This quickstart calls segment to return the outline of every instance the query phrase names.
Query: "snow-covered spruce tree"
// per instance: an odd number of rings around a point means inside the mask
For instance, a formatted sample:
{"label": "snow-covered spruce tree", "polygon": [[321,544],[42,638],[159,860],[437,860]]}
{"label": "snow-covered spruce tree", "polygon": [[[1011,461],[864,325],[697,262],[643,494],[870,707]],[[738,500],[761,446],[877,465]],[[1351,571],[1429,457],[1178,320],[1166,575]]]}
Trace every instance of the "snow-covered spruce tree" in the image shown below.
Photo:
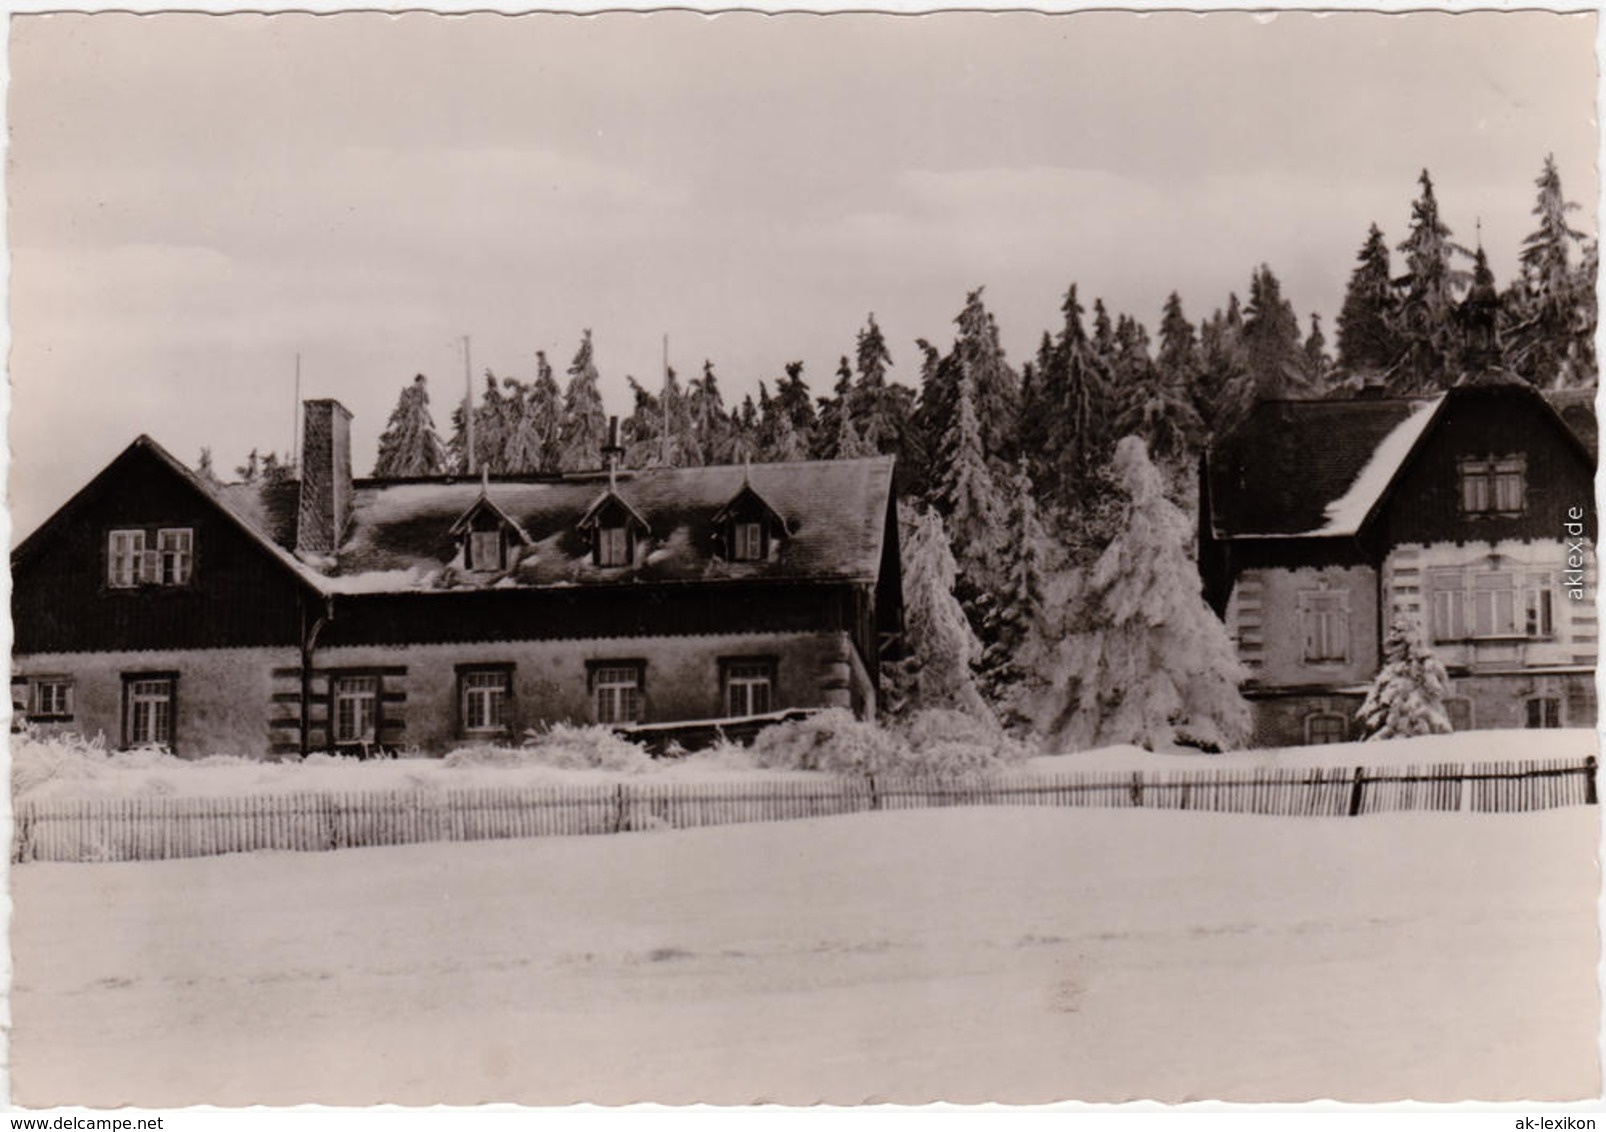
{"label": "snow-covered spruce tree", "polygon": [[1365,243],[1357,255],[1357,265],[1352,271],[1338,320],[1338,367],[1346,375],[1381,374],[1391,369],[1404,349],[1393,327],[1396,299],[1392,281],[1390,252],[1381,229],[1373,222]]}
{"label": "snow-covered spruce tree", "polygon": [[691,447],[694,453],[693,464],[703,466],[730,463],[734,437],[730,419],[725,409],[714,366],[711,360],[705,359],[701,378],[691,380],[687,390],[687,403],[691,432]]}
{"label": "snow-covered spruce tree", "polygon": [[1188,745],[1217,751],[1239,745],[1249,733],[1249,707],[1237,688],[1243,672],[1225,628],[1204,601],[1197,567],[1187,551],[1192,528],[1187,516],[1165,496],[1163,480],[1138,437],[1125,437],[1117,444],[1111,470],[1123,504],[1116,536],[1090,570],[1075,613],[1066,622],[1074,629],[1049,652],[1048,690],[1039,720],[1041,729],[1069,750],[1127,743],[1155,751]]}
{"label": "snow-covered spruce tree", "polygon": [[1530,382],[1542,387],[1585,387],[1595,384],[1596,370],[1593,341],[1595,300],[1593,272],[1576,271],[1569,256],[1572,247],[1586,248],[1585,234],[1568,226],[1566,214],[1580,206],[1565,199],[1553,157],[1548,155],[1536,184],[1540,192],[1532,213],[1539,218],[1539,227],[1524,239],[1520,277],[1506,298],[1508,325],[1506,336],[1512,367]]}
{"label": "snow-covered spruce tree", "polygon": [[584,330],[581,344],[568,370],[569,380],[564,396],[560,450],[560,468],[566,471],[595,469],[602,464],[601,449],[606,438],[607,421],[598,385],[599,376],[595,361],[590,328]]}
{"label": "snow-covered spruce tree", "polygon": [[1236,404],[1231,394],[1242,389],[1247,381],[1248,365],[1241,312],[1236,294],[1232,292],[1225,312],[1218,308],[1210,318],[1200,322],[1199,369],[1190,391],[1190,400],[1204,425],[1206,439],[1223,436],[1240,422],[1243,406]]}
{"label": "snow-covered spruce tree", "polygon": [[1026,459],[1022,457],[1011,480],[1003,517],[1001,560],[1002,583],[992,610],[991,641],[981,661],[980,682],[985,695],[1008,728],[1019,731],[1031,723],[1025,705],[1042,692],[1040,676],[1031,662],[1032,651],[1044,634],[1045,592],[1053,546],[1041,523]]}
{"label": "snow-covered spruce tree", "polygon": [[938,449],[937,481],[934,501],[945,520],[957,561],[961,564],[971,585],[990,591],[997,580],[992,568],[998,543],[998,525],[1003,508],[986,457],[969,373],[961,372],[953,417]]}
{"label": "snow-covered spruce tree", "polygon": [[1025,452],[1032,464],[1043,503],[1052,508],[1073,508],[1084,498],[1095,472],[1107,456],[1108,422],[1113,415],[1109,401],[1109,375],[1102,365],[1082,324],[1083,311],[1074,282],[1069,287],[1060,306],[1064,321],[1056,339],[1050,341],[1046,335],[1038,353],[1037,391],[1031,411],[1038,419],[1021,421],[1022,432],[1035,439]]}
{"label": "snow-covered spruce tree", "polygon": [[917,516],[902,551],[905,612],[905,657],[891,669],[886,714],[896,716],[927,708],[950,708],[989,722],[993,718],[979,691],[973,669],[983,649],[954,593],[957,568],[940,515],[928,509]]}
{"label": "snow-covered spruce tree", "polygon": [[540,435],[541,456],[538,471],[547,473],[559,470],[561,454],[562,394],[544,351],[536,352],[536,377],[528,388],[526,418]]}
{"label": "snow-covered spruce tree", "polygon": [[210,447],[202,447],[196,470],[197,476],[210,487],[218,487],[220,482],[214,467],[212,454]]}
{"label": "snow-covered spruce tree", "polygon": [[1248,383],[1237,395],[1244,413],[1262,399],[1285,397],[1300,391],[1303,368],[1303,354],[1298,319],[1290,303],[1282,297],[1280,281],[1264,262],[1252,273],[1249,302],[1244,311],[1243,336],[1248,362]]}
{"label": "snow-covered spruce tree", "polygon": [[1403,612],[1396,612],[1386,637],[1384,662],[1356,716],[1367,740],[1449,733],[1452,729],[1443,703],[1448,689],[1448,677],[1444,666],[1426,643],[1419,620]]}
{"label": "snow-covered spruce tree", "polygon": [[1310,331],[1303,346],[1303,367],[1302,378],[1305,388],[1312,393],[1321,394],[1327,391],[1333,365],[1332,360],[1326,349],[1326,337],[1322,330],[1320,313],[1312,312],[1310,316]]}
{"label": "snow-covered spruce tree", "polygon": [[1425,168],[1419,178],[1421,194],[1413,204],[1410,235],[1396,249],[1404,253],[1408,273],[1396,283],[1403,283],[1406,292],[1394,318],[1394,328],[1402,343],[1405,363],[1396,369],[1392,383],[1393,392],[1422,392],[1440,389],[1454,379],[1453,360],[1457,352],[1458,338],[1454,317],[1457,291],[1472,281],[1468,272],[1455,266],[1455,257],[1472,258],[1472,251],[1450,239],[1453,231],[1442,222],[1430,174]]}
{"label": "snow-covered spruce tree", "polygon": [[888,386],[887,373],[893,363],[887,344],[872,311],[865,327],[857,333],[855,359],[858,375],[851,404],[854,425],[870,453],[898,451],[905,427],[904,414],[907,406]]}

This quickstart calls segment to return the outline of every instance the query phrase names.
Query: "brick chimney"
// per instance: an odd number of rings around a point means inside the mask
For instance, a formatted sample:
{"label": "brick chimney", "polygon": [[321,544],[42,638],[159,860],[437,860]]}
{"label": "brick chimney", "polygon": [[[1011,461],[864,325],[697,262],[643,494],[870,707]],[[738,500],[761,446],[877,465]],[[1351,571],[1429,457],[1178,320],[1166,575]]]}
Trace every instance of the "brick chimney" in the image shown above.
{"label": "brick chimney", "polygon": [[349,517],[353,488],[350,448],[350,412],[335,399],[304,401],[303,436],[300,469],[300,494],[295,550],[311,554],[332,555],[337,551]]}

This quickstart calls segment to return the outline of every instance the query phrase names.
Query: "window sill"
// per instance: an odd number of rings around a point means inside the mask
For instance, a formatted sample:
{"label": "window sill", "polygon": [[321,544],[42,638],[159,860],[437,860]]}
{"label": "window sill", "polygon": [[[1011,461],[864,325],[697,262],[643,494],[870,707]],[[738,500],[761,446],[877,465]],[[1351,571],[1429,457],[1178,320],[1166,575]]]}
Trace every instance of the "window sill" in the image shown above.
{"label": "window sill", "polygon": [[1532,636],[1521,634],[1513,635],[1498,635],[1436,639],[1431,642],[1433,646],[1458,646],[1536,644],[1561,644],[1561,639],[1555,635],[1545,636]]}

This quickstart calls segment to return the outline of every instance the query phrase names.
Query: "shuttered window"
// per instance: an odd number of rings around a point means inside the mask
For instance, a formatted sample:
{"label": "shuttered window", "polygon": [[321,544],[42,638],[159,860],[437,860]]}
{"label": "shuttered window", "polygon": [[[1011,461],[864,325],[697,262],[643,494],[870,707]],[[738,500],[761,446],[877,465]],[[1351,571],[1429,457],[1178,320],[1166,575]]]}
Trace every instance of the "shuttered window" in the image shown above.
{"label": "shuttered window", "polygon": [[158,564],[156,582],[163,585],[186,585],[190,580],[193,548],[193,531],[188,528],[168,528],[157,531],[157,544]]}
{"label": "shuttered window", "polygon": [[1462,512],[1470,516],[1503,514],[1508,515],[1521,513],[1525,507],[1526,460],[1522,454],[1513,454],[1499,457],[1463,458],[1459,464]]}
{"label": "shuttered window", "polygon": [[1479,638],[1502,638],[1511,637],[1550,638],[1555,634],[1555,614],[1552,573],[1520,574],[1513,570],[1456,571],[1437,571],[1429,578],[1433,640],[1439,642]]}
{"label": "shuttered window", "polygon": [[629,532],[625,526],[600,527],[597,532],[597,565],[604,567],[621,567],[629,564]]}
{"label": "shuttered window", "polygon": [[758,561],[764,559],[764,533],[762,524],[755,521],[741,521],[733,524],[733,559],[737,561]]}
{"label": "shuttered window", "polygon": [[1467,635],[1465,613],[1466,606],[1465,577],[1461,571],[1439,571],[1430,577],[1432,630],[1433,639],[1438,642],[1462,639]]}
{"label": "shuttered window", "polygon": [[503,569],[503,538],[500,530],[470,532],[468,541],[467,568],[472,571],[481,572],[495,571]]}
{"label": "shuttered window", "polygon": [[1472,635],[1476,637],[1505,637],[1518,635],[1516,575],[1507,571],[1474,574],[1472,581]]}
{"label": "shuttered window", "polygon": [[1548,638],[1555,636],[1554,615],[1553,578],[1550,573],[1535,573],[1528,576],[1524,600],[1525,604],[1524,627],[1527,637],[1539,639]]}
{"label": "shuttered window", "polygon": [[194,537],[193,528],[163,528],[152,532],[135,529],[111,530],[108,537],[107,584],[114,588],[130,588],[138,586],[183,586],[189,584],[193,569]]}
{"label": "shuttered window", "polygon": [[145,546],[145,532],[141,530],[112,530],[109,536],[107,585],[117,588],[133,587],[139,584],[143,575],[143,561]]}
{"label": "shuttered window", "polygon": [[1301,615],[1304,645],[1303,653],[1305,661],[1311,663],[1334,663],[1347,661],[1349,653],[1349,623],[1348,594],[1344,591],[1314,591],[1301,594]]}

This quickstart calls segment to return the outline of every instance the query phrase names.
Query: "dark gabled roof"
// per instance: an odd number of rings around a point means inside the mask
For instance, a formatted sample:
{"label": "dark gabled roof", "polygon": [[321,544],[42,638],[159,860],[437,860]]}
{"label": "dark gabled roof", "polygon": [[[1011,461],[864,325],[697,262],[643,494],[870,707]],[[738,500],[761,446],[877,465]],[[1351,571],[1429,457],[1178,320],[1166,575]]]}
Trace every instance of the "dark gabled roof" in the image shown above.
{"label": "dark gabled roof", "polygon": [[[479,482],[366,480],[356,483],[350,528],[323,583],[336,593],[403,592],[460,588],[747,580],[872,582],[877,579],[892,487],[893,460],[885,458],[618,472],[614,489],[652,532],[629,568],[596,567],[580,522],[610,490],[606,474],[548,479],[494,479],[483,487],[488,500],[524,530],[532,544],[506,574],[489,581],[465,574],[453,564],[459,550],[449,530],[483,490]],[[787,533],[769,559],[759,562],[732,562],[720,557],[715,518],[742,488],[744,477],[785,522]]]}
{"label": "dark gabled roof", "polygon": [[[312,563],[293,553],[300,490],[297,480],[250,484],[209,484],[147,436],[141,436],[13,551],[13,564],[25,562],[49,535],[99,492],[115,489],[121,471],[132,456],[146,451],[311,590],[320,594],[434,591],[461,588],[742,580],[875,582],[878,577],[892,490],[892,458],[619,472],[612,492],[606,474],[541,479],[356,481],[349,526],[337,556]],[[786,533],[776,552],[763,562],[730,562],[721,557],[715,519],[742,490],[749,483],[781,520]],[[454,526],[472,509],[488,505],[515,527],[527,543],[509,570],[490,580],[463,572]],[[618,497],[651,531],[632,567],[595,567],[580,522],[599,502]]]}
{"label": "dark gabled roof", "polygon": [[[1211,524],[1217,537],[1352,535],[1360,524],[1348,522],[1366,501],[1350,497],[1351,489],[1377,488],[1372,504],[1396,472],[1442,399],[1368,399],[1262,402],[1257,405],[1245,422],[1210,449],[1207,465]],[[1335,515],[1342,503],[1354,503]]]}
{"label": "dark gabled roof", "polygon": [[283,526],[282,514],[288,492],[289,506],[289,535],[293,538],[298,488],[294,481],[245,489],[243,485],[211,485],[150,437],[142,434],[12,551],[13,565],[24,563],[61,523],[69,523],[82,505],[106,491],[117,489],[128,459],[147,453],[156,463],[178,479],[290,573],[314,591],[324,593],[318,575],[291,553],[286,543],[277,538],[275,529]]}
{"label": "dark gabled roof", "polygon": [[1564,399],[1575,420],[1559,415],[1555,397],[1543,395],[1524,382],[1460,386],[1433,397],[1261,402],[1245,422],[1209,450],[1206,467],[1211,533],[1218,539],[1350,537],[1356,535],[1376,511],[1451,399],[1506,397],[1534,404],[1554,420],[1563,437],[1593,466],[1592,451],[1579,431],[1586,395]]}

